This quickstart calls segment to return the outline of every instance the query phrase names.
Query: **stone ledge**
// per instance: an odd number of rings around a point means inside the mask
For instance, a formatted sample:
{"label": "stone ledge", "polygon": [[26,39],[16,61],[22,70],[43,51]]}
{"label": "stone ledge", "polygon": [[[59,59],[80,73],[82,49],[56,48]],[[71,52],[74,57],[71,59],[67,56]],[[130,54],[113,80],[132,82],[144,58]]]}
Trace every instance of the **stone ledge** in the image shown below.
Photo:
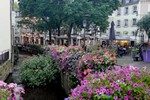
{"label": "stone ledge", "polygon": [[4,63],[5,64],[0,65],[0,80],[5,81],[9,74],[12,73],[12,65],[10,60],[9,60]]}

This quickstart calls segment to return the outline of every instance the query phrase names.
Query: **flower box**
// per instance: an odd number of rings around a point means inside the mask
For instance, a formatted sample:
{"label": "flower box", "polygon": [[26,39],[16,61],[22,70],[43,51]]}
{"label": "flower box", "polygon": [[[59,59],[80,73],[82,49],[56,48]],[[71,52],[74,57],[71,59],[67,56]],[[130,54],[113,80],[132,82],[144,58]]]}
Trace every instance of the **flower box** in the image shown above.
{"label": "flower box", "polygon": [[142,53],[143,55],[143,61],[146,62],[150,62],[150,48],[148,49]]}

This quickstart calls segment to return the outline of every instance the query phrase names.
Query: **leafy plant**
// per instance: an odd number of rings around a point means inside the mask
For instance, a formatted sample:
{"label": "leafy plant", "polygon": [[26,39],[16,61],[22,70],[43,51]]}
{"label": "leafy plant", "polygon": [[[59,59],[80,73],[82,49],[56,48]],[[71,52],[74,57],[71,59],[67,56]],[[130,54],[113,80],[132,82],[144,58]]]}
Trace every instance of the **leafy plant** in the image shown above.
{"label": "leafy plant", "polygon": [[23,62],[20,69],[20,80],[24,83],[30,86],[44,86],[51,82],[53,80],[55,80],[59,71],[59,69],[52,57],[48,56],[38,56],[40,57],[35,56]]}

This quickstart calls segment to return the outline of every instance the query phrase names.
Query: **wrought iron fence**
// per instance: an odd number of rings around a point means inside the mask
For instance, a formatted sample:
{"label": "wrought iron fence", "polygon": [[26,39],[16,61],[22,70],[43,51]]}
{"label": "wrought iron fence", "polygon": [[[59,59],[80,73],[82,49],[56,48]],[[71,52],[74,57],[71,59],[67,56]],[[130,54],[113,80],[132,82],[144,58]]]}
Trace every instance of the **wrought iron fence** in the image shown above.
{"label": "wrought iron fence", "polygon": [[0,66],[2,64],[9,59],[9,51],[4,51],[0,52]]}

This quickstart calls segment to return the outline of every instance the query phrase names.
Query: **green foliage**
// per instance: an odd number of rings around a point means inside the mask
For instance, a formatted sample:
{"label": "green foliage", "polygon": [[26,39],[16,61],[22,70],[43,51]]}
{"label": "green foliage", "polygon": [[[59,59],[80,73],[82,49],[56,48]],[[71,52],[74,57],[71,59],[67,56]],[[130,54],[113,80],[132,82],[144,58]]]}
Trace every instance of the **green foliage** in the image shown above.
{"label": "green foliage", "polygon": [[14,49],[14,65],[16,65],[18,61],[19,57],[19,50],[17,46],[15,46]]}
{"label": "green foliage", "polygon": [[99,46],[100,45],[94,45],[87,47],[87,52],[90,52],[95,51],[100,49]]}
{"label": "green foliage", "polygon": [[44,86],[51,82],[53,80],[55,80],[59,71],[59,68],[58,67],[52,58],[53,57],[47,56],[41,56],[37,57],[35,56],[23,62],[20,69],[20,80],[24,83],[25,83],[30,86]]}
{"label": "green foliage", "polygon": [[28,44],[23,46],[23,51],[34,55],[43,54],[44,54],[44,49],[39,45]]}
{"label": "green foliage", "polygon": [[[36,29],[46,31],[52,29],[60,29],[60,27],[66,27],[67,25],[68,30],[71,30],[73,28],[71,27],[77,26],[80,28],[82,28],[83,21],[85,18],[88,22],[88,26],[89,25],[93,22],[96,26],[100,26],[101,31],[105,31],[107,28],[109,24],[108,21],[108,16],[112,14],[114,10],[116,10],[120,5],[119,0],[20,0],[19,4],[22,17],[27,17],[31,18],[36,17],[36,22],[30,25]],[[67,31],[69,32],[67,33],[71,34],[71,31]],[[85,15],[89,15],[88,17]],[[51,35],[50,31],[49,34]],[[69,35],[67,36],[70,37]]]}
{"label": "green foliage", "polygon": [[143,18],[139,20],[137,24],[137,25],[140,29],[144,29],[149,37],[150,39],[150,14],[145,15],[144,17],[141,17]]}
{"label": "green foliage", "polygon": [[15,11],[19,9],[19,6],[17,2],[14,2],[14,9]]}

